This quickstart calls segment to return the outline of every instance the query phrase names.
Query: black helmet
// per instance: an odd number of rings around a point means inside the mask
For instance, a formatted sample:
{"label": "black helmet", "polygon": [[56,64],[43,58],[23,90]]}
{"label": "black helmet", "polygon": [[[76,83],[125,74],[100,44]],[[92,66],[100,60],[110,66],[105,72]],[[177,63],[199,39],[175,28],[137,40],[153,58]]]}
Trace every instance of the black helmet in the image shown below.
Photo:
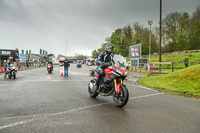
{"label": "black helmet", "polygon": [[[113,44],[109,43],[110,44],[107,44],[105,49],[108,54],[112,53],[114,48]],[[108,51],[108,49],[111,49],[111,51]]]}

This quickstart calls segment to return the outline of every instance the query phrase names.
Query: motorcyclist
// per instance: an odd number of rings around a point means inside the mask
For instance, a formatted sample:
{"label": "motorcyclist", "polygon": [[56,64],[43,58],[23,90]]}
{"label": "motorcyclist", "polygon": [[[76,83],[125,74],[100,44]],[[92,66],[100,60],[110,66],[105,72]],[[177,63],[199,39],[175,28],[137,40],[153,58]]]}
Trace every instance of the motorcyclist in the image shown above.
{"label": "motorcyclist", "polygon": [[52,65],[52,69],[53,67],[52,59],[49,59],[48,62],[48,64]]}
{"label": "motorcyclist", "polygon": [[98,77],[96,83],[96,87],[98,90],[100,82],[102,78],[104,75],[104,69],[108,67],[108,66],[112,64],[111,62],[113,61],[113,53],[112,55],[114,47],[113,44],[110,43],[106,45],[105,49],[106,51],[99,54],[97,63],[98,65],[97,69],[98,73]]}
{"label": "motorcyclist", "polygon": [[7,75],[9,71],[9,69],[10,67],[13,62],[13,57],[9,57],[8,63],[7,63],[6,67],[6,71],[4,77],[5,79]]}

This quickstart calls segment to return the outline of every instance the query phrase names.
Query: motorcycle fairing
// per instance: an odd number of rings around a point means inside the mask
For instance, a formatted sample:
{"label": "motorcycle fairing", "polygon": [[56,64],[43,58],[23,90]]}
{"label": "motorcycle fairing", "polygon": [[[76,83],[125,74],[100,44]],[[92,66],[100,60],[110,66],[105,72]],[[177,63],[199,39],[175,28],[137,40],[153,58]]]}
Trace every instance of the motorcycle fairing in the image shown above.
{"label": "motorcycle fairing", "polygon": [[109,81],[111,81],[117,77],[121,76],[120,75],[113,71],[111,71],[107,73],[104,78],[104,82]]}
{"label": "motorcycle fairing", "polygon": [[126,71],[126,67],[125,69],[120,68],[119,66],[115,64],[115,68],[121,71],[123,75],[124,75]]}
{"label": "motorcycle fairing", "polygon": [[115,68],[114,70],[112,66],[110,66],[108,67],[104,70],[104,73],[105,75],[110,72],[115,72]]}

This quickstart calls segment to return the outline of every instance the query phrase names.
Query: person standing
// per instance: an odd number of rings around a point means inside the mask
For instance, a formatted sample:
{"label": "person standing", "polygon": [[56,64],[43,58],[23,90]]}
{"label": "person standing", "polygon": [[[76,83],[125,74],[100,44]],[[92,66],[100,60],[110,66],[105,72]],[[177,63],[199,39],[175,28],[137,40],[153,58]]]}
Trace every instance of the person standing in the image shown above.
{"label": "person standing", "polygon": [[70,65],[68,60],[67,57],[64,61],[64,77],[66,77],[67,76],[68,78],[68,68]]}
{"label": "person standing", "polygon": [[185,58],[184,63],[185,63],[185,67],[188,67],[188,58]]}

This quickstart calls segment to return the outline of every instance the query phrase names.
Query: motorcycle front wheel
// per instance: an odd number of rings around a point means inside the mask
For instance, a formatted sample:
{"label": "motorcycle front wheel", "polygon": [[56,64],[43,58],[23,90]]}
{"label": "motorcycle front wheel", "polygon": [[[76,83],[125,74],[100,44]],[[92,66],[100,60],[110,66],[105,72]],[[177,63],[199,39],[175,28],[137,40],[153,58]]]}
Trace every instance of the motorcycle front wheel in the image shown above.
{"label": "motorcycle front wheel", "polygon": [[13,78],[16,79],[16,74],[17,73],[13,72]]}
{"label": "motorcycle front wheel", "polygon": [[129,98],[129,93],[127,87],[123,84],[121,85],[120,86],[120,92],[121,93],[117,94],[116,90],[113,95],[113,99],[114,105],[120,108],[124,107],[127,103]]}
{"label": "motorcycle front wheel", "polygon": [[98,95],[98,94],[95,88],[96,81],[93,79],[89,82],[88,86],[88,90],[89,94],[92,98],[96,98]]}
{"label": "motorcycle front wheel", "polygon": [[11,77],[11,73],[8,74],[9,79],[11,79],[12,75]]}

